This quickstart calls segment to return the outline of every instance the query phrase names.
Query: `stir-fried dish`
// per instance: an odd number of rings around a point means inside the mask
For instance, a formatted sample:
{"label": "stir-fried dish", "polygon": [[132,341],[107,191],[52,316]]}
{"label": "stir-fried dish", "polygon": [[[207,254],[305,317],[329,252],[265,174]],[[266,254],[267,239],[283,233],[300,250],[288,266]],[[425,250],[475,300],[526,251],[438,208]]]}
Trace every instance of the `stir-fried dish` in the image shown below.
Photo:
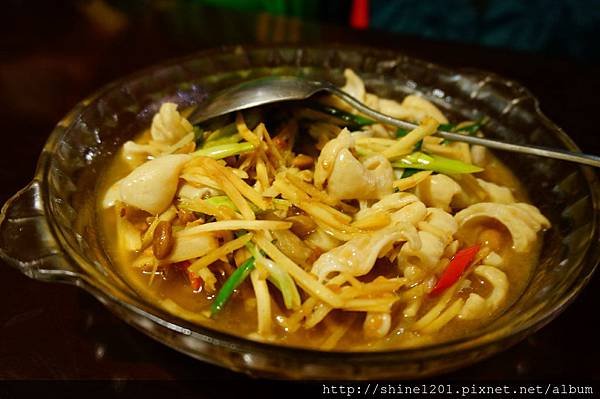
{"label": "stir-fried dish", "polygon": [[439,129],[470,135],[484,135],[486,120],[450,122],[435,104],[417,95],[408,95],[400,102],[366,92],[362,79],[347,69],[344,90],[378,111],[419,125],[410,132],[370,120],[331,96],[253,109],[192,126],[174,103],[163,103],[148,131],[125,143],[112,161],[99,188],[99,218],[108,254],[128,281],[142,296],[181,318],[236,335],[269,342],[327,350],[374,350],[425,345],[466,335],[503,312],[522,292],[536,263],[544,229],[551,225],[535,206],[528,204],[526,193],[512,173],[485,148],[442,139],[433,133]]}

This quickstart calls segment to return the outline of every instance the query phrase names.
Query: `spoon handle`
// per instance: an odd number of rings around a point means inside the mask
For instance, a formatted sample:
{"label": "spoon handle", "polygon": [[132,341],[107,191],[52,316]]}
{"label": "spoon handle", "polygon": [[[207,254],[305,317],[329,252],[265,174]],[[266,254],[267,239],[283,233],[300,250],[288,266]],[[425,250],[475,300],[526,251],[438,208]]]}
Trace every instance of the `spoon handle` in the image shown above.
{"label": "spoon handle", "polygon": [[[496,149],[545,157],[575,162],[596,167],[600,167],[600,157],[592,155],[538,146],[513,144],[495,140],[473,136],[465,135],[438,130],[435,134],[448,140],[464,142]],[[400,120],[381,113],[365,105],[354,97],[332,85],[327,84],[323,89],[340,98],[365,115],[373,119],[386,124],[412,130],[418,126],[414,124]]]}

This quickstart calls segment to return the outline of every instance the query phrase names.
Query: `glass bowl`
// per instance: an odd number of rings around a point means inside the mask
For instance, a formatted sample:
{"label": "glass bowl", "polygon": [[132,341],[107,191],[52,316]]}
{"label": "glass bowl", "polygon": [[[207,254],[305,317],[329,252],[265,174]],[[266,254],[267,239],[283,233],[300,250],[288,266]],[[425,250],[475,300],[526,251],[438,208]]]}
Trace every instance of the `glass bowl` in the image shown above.
{"label": "glass bowl", "polygon": [[257,376],[297,379],[370,379],[423,377],[467,365],[508,347],[539,329],[559,314],[574,298],[590,278],[599,259],[598,230],[599,185],[594,171],[588,168],[549,159],[506,153],[496,153],[515,170],[529,190],[534,202],[554,225],[546,234],[540,262],[528,287],[516,303],[489,325],[457,340],[419,348],[376,352],[324,352],[256,342],[194,324],[176,317],[140,297],[111,265],[97,234],[95,206],[96,183],[107,162],[121,144],[149,125],[160,104],[167,100],[185,106],[202,101],[210,93],[243,80],[265,75],[290,74],[343,83],[343,68],[352,68],[364,79],[369,89],[384,97],[401,98],[408,93],[418,92],[432,100],[454,120],[475,119],[485,114],[490,120],[485,129],[488,136],[516,143],[528,143],[578,151],[572,140],[540,112],[536,99],[519,84],[485,72],[469,70],[453,71],[393,52],[361,48],[278,47],[274,48],[250,48],[236,47],[205,52],[151,68],[111,84],[79,104],[59,122],[43,149],[33,181],[3,205],[0,222],[0,256],[27,276],[39,280],[74,284],[89,292],[123,320],[162,343],[198,359]]}

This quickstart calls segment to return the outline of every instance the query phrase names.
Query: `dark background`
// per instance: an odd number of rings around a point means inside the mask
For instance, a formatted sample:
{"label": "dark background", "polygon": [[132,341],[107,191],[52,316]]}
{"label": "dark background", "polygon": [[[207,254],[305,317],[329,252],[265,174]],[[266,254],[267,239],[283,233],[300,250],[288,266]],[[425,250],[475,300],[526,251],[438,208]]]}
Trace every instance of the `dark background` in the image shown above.
{"label": "dark background", "polygon": [[[394,49],[445,66],[479,68],[495,72],[522,83],[538,97],[543,111],[570,134],[585,152],[600,154],[596,119],[600,86],[597,48],[587,42],[574,49],[571,38],[550,47],[482,43],[468,35],[464,40],[439,33],[411,31],[404,24],[394,28],[393,19],[375,29],[355,30],[349,28],[348,17],[353,2],[341,1],[338,8],[328,6],[313,14],[273,11],[269,14],[256,9],[217,8],[200,1],[125,2],[126,6],[99,0],[87,1],[5,1],[0,19],[0,112],[2,147],[0,161],[0,203],[4,202],[32,177],[39,152],[55,123],[79,100],[113,79],[164,60],[208,48],[233,44],[304,44],[343,43]],[[134,380],[188,380],[166,384],[168,392],[192,392],[200,396],[227,396],[244,386],[223,381],[248,382],[248,377],[193,360],[153,341],[116,318],[90,296],[74,287],[41,283],[29,279],[4,264],[0,264],[0,379],[49,379],[54,380],[115,379],[107,389],[120,392]],[[436,377],[432,381],[524,381],[553,380],[557,382],[600,380],[599,346],[600,316],[598,307],[600,285],[597,276],[570,307],[552,323],[520,344],[485,361],[453,373]],[[251,387],[267,386],[264,381],[253,381]],[[574,35],[588,32],[584,24]],[[576,26],[583,23],[576,18],[570,22]],[[8,386],[0,384],[0,394]]]}

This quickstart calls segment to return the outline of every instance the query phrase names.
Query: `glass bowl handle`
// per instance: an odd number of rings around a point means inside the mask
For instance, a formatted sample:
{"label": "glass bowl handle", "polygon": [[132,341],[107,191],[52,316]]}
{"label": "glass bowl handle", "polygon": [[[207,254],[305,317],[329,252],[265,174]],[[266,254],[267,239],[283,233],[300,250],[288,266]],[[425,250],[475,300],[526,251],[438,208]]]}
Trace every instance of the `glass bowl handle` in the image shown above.
{"label": "glass bowl handle", "polygon": [[46,211],[39,181],[35,180],[18,192],[5,203],[0,214],[0,257],[26,275],[37,280],[70,282],[74,280],[78,275],[72,268],[57,240],[46,218]]}

